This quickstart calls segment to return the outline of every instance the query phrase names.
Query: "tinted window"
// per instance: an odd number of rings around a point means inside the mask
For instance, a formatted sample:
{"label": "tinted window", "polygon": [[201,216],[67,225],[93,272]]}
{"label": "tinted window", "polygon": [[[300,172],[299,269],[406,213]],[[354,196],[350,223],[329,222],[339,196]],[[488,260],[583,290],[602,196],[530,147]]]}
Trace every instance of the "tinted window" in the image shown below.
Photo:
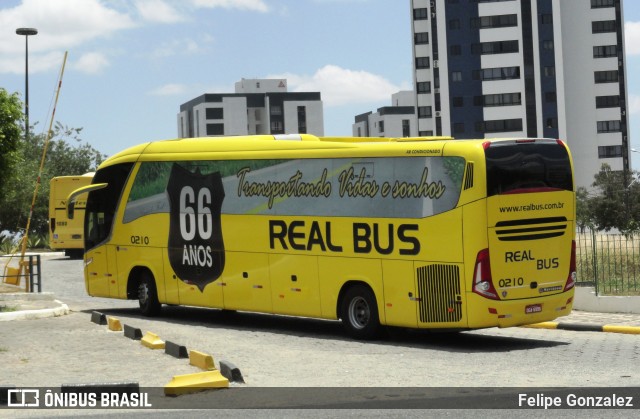
{"label": "tinted window", "polygon": [[106,240],[110,235],[115,215],[120,198],[133,164],[131,163],[125,163],[107,167],[96,172],[92,184],[105,183],[109,184],[105,188],[90,192],[88,196],[85,214],[85,250],[90,249]]}
{"label": "tinted window", "polygon": [[517,193],[534,192],[550,190],[573,190],[571,167],[567,149],[563,146],[554,141],[536,142],[527,143],[506,142],[501,144],[495,143],[485,150],[487,169],[487,196],[505,193]]}

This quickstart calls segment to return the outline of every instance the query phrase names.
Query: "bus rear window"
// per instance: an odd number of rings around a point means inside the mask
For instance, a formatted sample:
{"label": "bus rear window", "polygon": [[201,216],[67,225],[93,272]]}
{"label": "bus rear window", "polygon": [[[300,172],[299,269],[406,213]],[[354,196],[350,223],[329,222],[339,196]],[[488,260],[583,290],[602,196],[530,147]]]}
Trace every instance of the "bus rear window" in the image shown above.
{"label": "bus rear window", "polygon": [[548,140],[539,140],[531,142],[517,142],[513,141],[493,143],[485,150],[487,173],[487,196],[511,193],[524,193],[559,190],[573,191],[573,184],[570,160],[566,147],[556,141]]}

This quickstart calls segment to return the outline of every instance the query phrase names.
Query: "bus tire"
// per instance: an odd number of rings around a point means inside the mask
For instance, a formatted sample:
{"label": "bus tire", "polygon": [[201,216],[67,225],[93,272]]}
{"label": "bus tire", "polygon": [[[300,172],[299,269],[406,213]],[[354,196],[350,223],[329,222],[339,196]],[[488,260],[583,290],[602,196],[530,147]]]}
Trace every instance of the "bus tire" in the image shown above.
{"label": "bus tire", "polygon": [[348,333],[357,339],[368,340],[376,338],[379,334],[380,330],[380,326],[377,303],[374,292],[368,287],[363,285],[354,285],[347,290],[341,302],[340,316],[343,324]]}
{"label": "bus tire", "polygon": [[150,317],[158,315],[161,309],[161,305],[158,299],[156,286],[154,278],[150,272],[142,272],[138,288],[138,299],[141,313],[146,316]]}

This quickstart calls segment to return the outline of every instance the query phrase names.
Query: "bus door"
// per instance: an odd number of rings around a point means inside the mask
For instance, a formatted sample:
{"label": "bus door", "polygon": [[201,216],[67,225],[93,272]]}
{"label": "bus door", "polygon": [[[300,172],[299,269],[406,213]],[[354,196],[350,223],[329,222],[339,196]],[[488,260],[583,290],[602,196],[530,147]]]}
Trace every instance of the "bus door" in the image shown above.
{"label": "bus door", "polygon": [[106,245],[92,253],[91,263],[87,265],[87,276],[88,280],[89,294],[95,296],[112,297],[116,298],[119,297],[118,292],[117,269],[116,246],[112,245]]}

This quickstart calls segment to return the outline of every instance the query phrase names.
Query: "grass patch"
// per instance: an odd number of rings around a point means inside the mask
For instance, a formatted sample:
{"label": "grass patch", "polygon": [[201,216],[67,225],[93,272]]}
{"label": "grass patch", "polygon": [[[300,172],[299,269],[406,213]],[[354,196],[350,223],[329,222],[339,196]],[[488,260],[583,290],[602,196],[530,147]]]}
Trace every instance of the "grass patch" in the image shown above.
{"label": "grass patch", "polygon": [[17,310],[17,307],[7,306],[0,305],[0,312],[13,312]]}

